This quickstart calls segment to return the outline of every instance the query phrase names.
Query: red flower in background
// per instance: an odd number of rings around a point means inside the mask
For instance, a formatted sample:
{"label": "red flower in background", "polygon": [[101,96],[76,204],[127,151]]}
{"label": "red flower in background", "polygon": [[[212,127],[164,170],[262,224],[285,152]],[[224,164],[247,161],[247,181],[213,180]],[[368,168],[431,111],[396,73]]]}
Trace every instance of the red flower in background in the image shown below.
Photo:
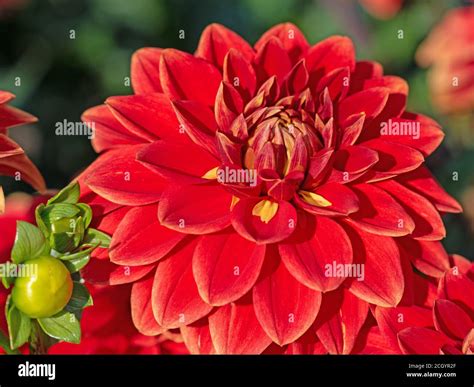
{"label": "red flower in background", "polygon": [[[8,129],[15,126],[31,123],[36,121],[35,117],[18,109],[8,105],[15,95],[5,91],[0,91],[0,175],[15,176],[18,172],[22,180],[31,185],[39,191],[45,190],[45,183],[39,171],[26,155],[21,147],[8,137]],[[0,185],[0,214],[4,209],[4,200],[3,191]]]}
{"label": "red flower in background", "polygon": [[366,10],[368,12],[373,16],[380,19],[389,19],[393,17],[398,13],[401,8],[403,4],[403,0],[358,0],[361,4]]}
{"label": "red flower in background", "polygon": [[433,102],[439,110],[445,113],[453,113],[470,111],[474,110],[474,18],[474,5],[449,11],[444,18],[432,31],[424,42],[419,47],[416,56],[417,62],[424,67],[431,67],[428,77]]}
{"label": "red flower in background", "polygon": [[474,344],[474,264],[462,257],[454,255],[450,257],[452,268],[441,277],[438,283],[431,281],[418,282],[424,286],[416,289],[417,299],[412,307],[381,308],[377,306],[374,314],[383,339],[396,353],[415,354],[473,354]]}
{"label": "red flower in background", "polygon": [[[215,24],[205,29],[195,55],[173,49],[143,48],[132,57],[132,79],[135,95],[108,98],[105,104],[85,111],[83,121],[95,123],[94,148],[103,154],[80,176],[84,200],[102,214],[98,228],[113,234],[109,258],[103,254],[88,265],[86,276],[113,284],[133,283],[131,298],[133,321],[142,334],[155,335],[179,327],[189,350],[194,353],[260,353],[273,350],[275,343],[289,353],[351,353],[365,322],[372,318],[368,304],[384,307],[413,304],[413,290],[418,274],[414,274],[411,265],[430,277],[441,278],[451,265],[440,241],[446,234],[439,212],[460,212],[458,203],[446,194],[422,163],[442,141],[443,134],[436,122],[422,115],[405,112],[408,85],[398,77],[384,75],[378,62],[356,62],[351,40],[335,35],[311,47],[296,26],[286,23],[267,31],[253,48],[234,32]],[[364,280],[328,272],[328,268],[355,263],[364,267]],[[419,135],[380,132],[386,123],[419,129]],[[337,330],[340,340],[333,340]]]}

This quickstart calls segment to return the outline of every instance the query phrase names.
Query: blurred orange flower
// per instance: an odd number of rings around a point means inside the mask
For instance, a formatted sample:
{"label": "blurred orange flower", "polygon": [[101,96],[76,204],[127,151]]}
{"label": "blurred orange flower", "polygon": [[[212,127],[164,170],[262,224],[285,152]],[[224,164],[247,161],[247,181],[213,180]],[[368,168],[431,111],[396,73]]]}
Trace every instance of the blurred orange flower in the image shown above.
{"label": "blurred orange flower", "polygon": [[423,67],[432,66],[428,75],[428,80],[431,91],[433,104],[442,112],[450,114],[470,111],[474,110],[474,6],[454,9],[448,13],[439,24],[435,26],[427,38],[420,46],[416,54],[416,59],[419,65]]}

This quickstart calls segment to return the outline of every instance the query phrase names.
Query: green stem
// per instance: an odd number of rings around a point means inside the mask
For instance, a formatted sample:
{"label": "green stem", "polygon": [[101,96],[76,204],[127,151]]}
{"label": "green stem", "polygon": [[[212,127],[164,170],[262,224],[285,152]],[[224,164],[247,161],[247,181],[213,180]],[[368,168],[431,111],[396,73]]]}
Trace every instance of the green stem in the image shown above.
{"label": "green stem", "polygon": [[53,344],[50,337],[44,333],[37,321],[33,320],[32,323],[32,330],[30,338],[30,354],[36,355],[47,354],[49,347]]}

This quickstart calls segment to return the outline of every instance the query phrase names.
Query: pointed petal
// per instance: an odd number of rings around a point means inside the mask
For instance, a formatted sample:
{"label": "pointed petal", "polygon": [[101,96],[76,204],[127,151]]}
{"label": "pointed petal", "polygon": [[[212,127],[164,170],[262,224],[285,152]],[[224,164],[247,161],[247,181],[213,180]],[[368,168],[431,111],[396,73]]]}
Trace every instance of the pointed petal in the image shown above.
{"label": "pointed petal", "polygon": [[291,62],[287,53],[278,39],[274,37],[270,37],[257,51],[255,59],[256,66],[259,72],[257,75],[261,82],[266,80],[273,76],[276,76],[278,83],[281,84],[286,76],[290,71],[292,67]]}
{"label": "pointed petal", "polygon": [[221,230],[230,225],[230,208],[232,195],[226,192],[221,186],[212,184],[210,185],[202,185],[170,188],[163,194],[159,205],[158,216],[160,223],[164,226],[176,231],[191,234],[205,234]]}
{"label": "pointed petal", "polygon": [[151,297],[154,278],[154,275],[150,275],[145,278],[134,283],[131,292],[131,314],[133,322],[138,331],[143,334],[149,336],[154,336],[163,333],[164,329],[158,325],[153,315]]}
{"label": "pointed petal", "polygon": [[353,72],[355,65],[355,52],[353,44],[349,38],[341,36],[332,36],[311,47],[308,51],[305,58],[306,60],[307,66],[310,72],[320,72],[321,74],[325,74],[337,68],[344,67],[348,67]]}
{"label": "pointed petal", "polygon": [[136,94],[145,94],[163,92],[160,82],[159,66],[162,50],[162,48],[146,47],[138,50],[132,55],[131,66],[131,76],[132,86]]}
{"label": "pointed petal", "polygon": [[389,236],[401,236],[411,234],[415,228],[415,224],[413,220],[407,213],[391,196],[381,189],[372,184],[358,184],[351,187],[357,195],[359,199],[359,211],[351,215],[350,221],[357,225],[358,227],[367,231]]}
{"label": "pointed petal", "polygon": [[[352,262],[353,253],[349,238],[343,228],[335,221],[322,216],[320,217],[305,217],[308,221],[299,223],[297,227],[305,230],[297,230],[288,240],[283,243],[279,244],[279,251],[283,262],[288,270],[298,281],[312,289],[324,292],[336,289],[345,280],[345,276],[336,276],[329,275],[328,267],[332,268],[333,264],[346,264]],[[308,233],[307,238],[300,238],[303,232]]]}
{"label": "pointed petal", "polygon": [[404,250],[406,254],[416,269],[429,276],[439,278],[443,276],[445,272],[449,270],[450,267],[448,255],[441,242],[435,241],[420,241],[414,240],[408,237],[404,237],[397,240]]}
{"label": "pointed petal", "polygon": [[305,54],[309,47],[309,45],[301,31],[292,23],[282,23],[273,27],[264,33],[255,45],[256,50],[260,50],[271,37],[277,37],[286,51],[294,64]]}
{"label": "pointed petal", "polygon": [[217,23],[214,23],[207,26],[202,33],[196,52],[197,57],[205,59],[209,62],[213,63],[216,67],[221,68],[223,67],[224,59],[229,50],[234,49],[239,51],[246,59],[250,61],[253,59],[254,53],[252,48],[243,38],[233,31]]}
{"label": "pointed petal", "polygon": [[470,330],[473,328],[474,322],[468,314],[460,307],[453,302],[449,300],[438,299],[435,302],[433,310],[434,323],[437,330],[442,332],[454,339],[463,340]]}
{"label": "pointed petal", "polygon": [[181,327],[180,331],[187,348],[191,354],[211,354],[215,353],[215,350],[212,341],[209,328],[209,323],[207,318],[198,321],[192,324],[185,325]]}
{"label": "pointed petal", "polygon": [[[233,207],[231,219],[233,227],[240,235],[249,240],[260,244],[267,243],[274,243],[286,239],[293,232],[297,222],[297,216],[296,211],[292,204],[286,201],[280,201],[268,200],[259,196],[258,198],[248,198],[240,199],[237,204]],[[253,214],[253,210],[263,199],[277,204],[277,210],[272,219],[265,223],[260,217]]]}
{"label": "pointed petal", "polygon": [[401,184],[405,185],[429,199],[439,211],[453,213],[458,213],[463,211],[459,203],[447,193],[444,190],[431,173],[425,166],[421,166],[417,169],[407,174],[398,177],[397,179]]}
{"label": "pointed petal", "polygon": [[165,257],[186,235],[167,228],[161,225],[158,220],[158,205],[150,205],[141,207],[132,208],[123,219],[113,235],[111,244],[109,251],[111,261],[117,264],[122,265],[138,266],[153,263]]}
{"label": "pointed petal", "polygon": [[243,54],[235,49],[231,49],[226,56],[224,60],[223,75],[223,80],[234,86],[241,94],[243,99],[247,102],[254,95],[256,88],[256,75],[250,61],[246,60]]}
{"label": "pointed petal", "polygon": [[280,260],[276,248],[269,248],[260,280],[253,288],[253,297],[256,316],[266,333],[276,344],[283,345],[293,342],[305,333],[314,321],[319,310],[321,299],[321,294],[304,286],[291,275]]}
{"label": "pointed petal", "polygon": [[209,106],[213,106],[218,87],[221,80],[221,76],[217,68],[213,65],[188,53],[174,49],[164,49],[160,61],[160,77],[161,85],[165,93],[170,99],[189,100],[197,101]]}
{"label": "pointed petal", "polygon": [[[358,297],[370,303],[385,307],[396,306],[402,298],[404,289],[404,279],[400,259],[400,253],[398,247],[393,238],[368,233],[359,229],[346,227],[346,231],[350,237],[353,249],[358,254],[354,256],[354,263],[363,264],[364,275],[363,281],[353,279],[349,286],[349,290]],[[388,269],[390,272],[390,276],[386,275]]]}
{"label": "pointed petal", "polygon": [[164,179],[168,181],[170,185],[192,184],[209,182],[209,180],[202,178],[206,173],[219,165],[219,161],[205,150],[191,142],[187,144],[170,144],[160,140],[143,147],[137,154],[137,160]]}
{"label": "pointed petal", "polygon": [[[166,182],[155,175],[152,179],[149,169],[142,165],[135,159],[137,153],[144,147],[141,145],[116,149],[109,151],[106,158],[99,159],[94,168],[85,179],[85,183],[97,194],[115,203],[134,206],[150,204],[156,202],[160,199],[162,193],[166,187]],[[113,157],[113,163],[110,162]]]}
{"label": "pointed petal", "polygon": [[433,205],[424,197],[414,192],[393,180],[389,180],[378,183],[377,186],[383,189],[387,192],[399,202],[409,215],[415,221],[415,228],[412,234],[412,238],[423,240],[440,240],[446,236],[446,231],[440,215]]}
{"label": "pointed petal", "polygon": [[117,120],[110,110],[106,105],[100,105],[89,109],[84,112],[81,117],[83,122],[94,128],[94,134],[92,140],[93,149],[98,153],[111,149],[125,145],[133,145],[141,143],[145,141],[145,139],[138,136],[131,132]]}
{"label": "pointed petal", "polygon": [[172,142],[183,142],[184,134],[179,131],[179,125],[174,111],[168,98],[163,94],[157,93],[155,94],[121,96],[109,97],[105,102],[119,122],[131,132],[150,141],[161,139]]}
{"label": "pointed petal", "polygon": [[226,305],[218,308],[214,313],[209,316],[209,324],[212,340],[218,354],[244,354],[246,355],[262,353],[272,342],[271,338],[265,333],[256,317],[253,304],[250,297],[245,297],[244,300]]}
{"label": "pointed petal", "polygon": [[243,238],[233,230],[200,237],[193,258],[193,273],[202,299],[212,305],[225,305],[240,298],[250,290],[255,283],[260,273],[265,254],[265,245],[258,245]]}
{"label": "pointed petal", "polygon": [[166,259],[159,262],[154,279],[152,294],[152,301],[153,313],[159,325],[167,329],[175,328],[192,323],[207,315],[212,310],[212,306],[205,303],[200,297],[193,277],[192,268],[192,258],[194,249],[196,245],[195,240],[185,244]]}
{"label": "pointed petal", "polygon": [[372,119],[381,113],[387,101],[389,94],[389,89],[382,87],[375,87],[373,88],[364,90],[351,95],[343,100],[339,105],[339,123],[344,124],[347,118],[354,114],[359,114],[364,112],[366,116],[366,120]]}
{"label": "pointed petal", "polygon": [[197,101],[181,101],[175,100],[172,105],[173,105],[176,115],[180,123],[180,129],[185,131],[195,144],[209,151],[213,155],[217,156],[218,154],[216,147],[215,134],[218,128],[213,112],[210,108]]}
{"label": "pointed petal", "polygon": [[398,341],[403,353],[408,354],[438,355],[441,347],[444,345],[449,343],[449,341],[445,336],[438,332],[431,329],[420,327],[410,327],[403,330],[398,333]]}

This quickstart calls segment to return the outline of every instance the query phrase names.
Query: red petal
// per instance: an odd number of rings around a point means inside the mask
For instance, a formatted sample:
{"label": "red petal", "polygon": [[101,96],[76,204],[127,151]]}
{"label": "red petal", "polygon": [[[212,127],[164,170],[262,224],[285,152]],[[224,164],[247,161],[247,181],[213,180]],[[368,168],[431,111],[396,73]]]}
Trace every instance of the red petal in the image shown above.
{"label": "red petal", "polygon": [[260,197],[258,198],[248,198],[240,199],[233,209],[231,219],[234,229],[245,238],[249,240],[260,244],[267,243],[275,243],[285,239],[293,232],[296,226],[297,218],[296,211],[292,204],[286,201],[280,201],[270,200],[278,203],[278,209],[276,214],[268,223],[264,223],[259,217],[252,214],[253,207],[263,200],[269,200],[268,198]]}
{"label": "red petal", "polygon": [[339,117],[338,119],[340,124],[344,124],[347,118],[355,114],[365,113],[366,120],[372,119],[382,112],[387,102],[389,94],[389,89],[382,87],[376,87],[358,92],[347,97],[339,104]]}
{"label": "red petal", "polygon": [[397,245],[393,239],[389,237],[371,234],[358,229],[354,229],[347,227],[346,230],[351,240],[353,251],[358,252],[354,257],[353,264],[363,264],[364,276],[363,281],[353,279],[349,286],[349,290],[358,297],[370,303],[385,307],[396,306],[400,301],[403,295],[404,289],[404,279],[400,259],[400,253]]}
{"label": "red petal", "polygon": [[474,297],[472,296],[474,293],[474,281],[470,280],[466,275],[459,273],[459,268],[455,267],[445,274],[445,275],[440,281],[438,287],[438,297],[448,299],[463,307],[467,312],[469,310],[474,320]]}
{"label": "red petal", "polygon": [[[89,109],[84,112],[81,117],[82,121],[89,124],[93,124],[94,131],[94,135],[92,139],[92,144],[95,151],[99,153],[105,150],[111,149],[125,145],[135,145],[143,142],[146,140],[132,133],[118,121],[106,105],[100,105]],[[93,125],[87,125],[90,127]]]}
{"label": "red petal", "polygon": [[139,280],[149,273],[156,267],[155,265],[135,266],[119,266],[105,259],[91,259],[90,261],[81,272],[85,280],[95,284],[119,285],[122,284],[131,283]]}
{"label": "red petal", "polygon": [[150,141],[158,139],[162,139],[173,142],[180,142],[184,141],[184,134],[179,132],[179,125],[174,111],[168,98],[163,94],[149,94],[145,95],[138,95],[110,97],[105,101],[118,121],[131,132]]}
{"label": "red petal", "polygon": [[217,354],[260,354],[272,343],[271,339],[262,328],[255,314],[254,307],[251,300],[228,304],[217,309],[214,313],[209,316],[209,326],[212,339]]}
{"label": "red petal", "polygon": [[306,287],[292,277],[278,257],[278,251],[274,248],[267,248],[267,255],[261,278],[252,291],[256,315],[260,323],[267,334],[275,342],[281,346],[295,341],[307,331],[314,321],[319,310],[321,299],[321,294]]}
{"label": "red petal", "polygon": [[192,324],[186,325],[181,327],[180,331],[187,348],[191,354],[211,354],[215,353],[215,350],[212,341],[210,333],[208,320],[207,318],[198,321]]}
{"label": "red petal", "polygon": [[174,187],[167,190],[162,196],[159,207],[158,216],[160,223],[164,226],[177,231],[192,234],[206,234],[221,230],[230,225],[230,208],[232,195],[228,194],[220,185],[200,185],[198,186]]}
{"label": "red petal", "polygon": [[132,288],[131,295],[131,314],[133,322],[138,331],[143,334],[149,336],[154,336],[163,333],[164,329],[158,325],[153,315],[151,297],[154,278],[152,274],[135,283]]}
{"label": "red petal", "polygon": [[192,258],[194,249],[196,245],[195,240],[183,246],[166,259],[159,262],[155,276],[152,293],[153,312],[158,324],[167,329],[175,328],[195,322],[206,315],[212,310],[212,306],[208,305],[200,298],[192,272]]}
{"label": "red petal", "polygon": [[349,87],[350,71],[348,67],[341,68],[337,68],[326,74],[320,79],[316,87],[317,93],[321,93],[325,88],[327,88],[332,101],[335,101],[343,99],[349,91]]}
{"label": "red petal", "polygon": [[403,330],[398,333],[398,342],[404,354],[424,354],[439,355],[442,346],[449,343],[449,340],[442,334],[431,329],[420,327],[410,327]]}
{"label": "red petal", "polygon": [[[310,219],[308,222],[299,222],[298,227],[306,230],[297,230],[286,242],[279,245],[279,251],[283,262],[291,274],[299,281],[310,288],[324,292],[336,289],[345,280],[344,276],[329,275],[328,266],[331,270],[334,264],[344,264],[352,262],[353,253],[349,238],[343,228],[336,222],[328,218],[322,217],[304,217]],[[299,241],[302,232],[307,233],[307,237]]]}
{"label": "red petal", "polygon": [[301,31],[293,23],[282,23],[273,27],[264,33],[255,45],[256,50],[260,50],[265,44],[269,40],[273,37],[277,37],[286,51],[287,51],[292,63],[295,63],[305,54],[309,47],[309,45]]}
{"label": "red petal", "polygon": [[312,205],[302,200],[299,196],[295,196],[295,201],[298,205],[300,207],[306,210],[307,212],[318,215],[334,216],[341,215],[348,215],[355,212],[359,209],[359,201],[356,194],[349,188],[339,183],[327,183],[311,191],[321,196],[330,202],[332,204],[327,207],[320,207]]}
{"label": "red petal", "polygon": [[468,314],[460,307],[453,302],[448,300],[439,299],[435,301],[433,312],[434,322],[437,330],[442,332],[454,339],[463,340],[468,333],[474,326],[474,322]]}
{"label": "red petal", "polygon": [[254,95],[256,88],[256,75],[252,66],[239,51],[231,48],[224,60],[223,76],[223,80],[234,86],[241,94],[244,100],[247,101]]}
{"label": "red petal", "polygon": [[158,201],[166,186],[164,179],[151,175],[150,170],[135,160],[137,152],[144,148],[142,145],[121,148],[109,151],[106,158],[102,156],[87,176],[85,182],[94,192],[112,202],[124,205],[128,205],[132,206],[150,204]]}
{"label": "red petal", "polygon": [[387,343],[398,352],[398,341],[397,334],[402,330],[409,327],[433,327],[433,322],[431,310],[426,308],[422,308],[418,306],[413,305],[411,306],[404,306],[393,308],[388,308],[376,307],[374,311],[374,316],[377,322],[377,324]]}
{"label": "red petal", "polygon": [[[187,144],[170,144],[163,141],[156,141],[144,147],[137,154],[137,159],[151,170],[155,172],[163,178],[168,180],[170,185],[174,185],[209,182],[209,180],[202,178],[207,172],[220,165],[218,160],[200,147],[190,142]],[[155,175],[151,172],[151,176]]]}
{"label": "red petal", "polygon": [[216,97],[215,110],[215,115],[216,121],[221,131],[231,133],[231,127],[233,122],[239,114],[241,114],[243,110],[243,101],[237,89],[227,82],[222,82]]}
{"label": "red petal", "polygon": [[278,39],[274,37],[270,37],[257,51],[255,59],[256,66],[260,72],[257,74],[260,81],[265,81],[275,75],[280,85],[286,76],[290,71],[292,67],[291,62],[287,53]]}
{"label": "red petal", "polygon": [[422,240],[440,240],[446,236],[446,231],[445,229],[439,213],[431,203],[424,197],[406,188],[394,180],[389,180],[378,183],[377,186],[380,187],[393,196],[403,207],[414,221],[415,223],[415,228],[411,237]]}
{"label": "red petal", "polygon": [[383,235],[392,236],[403,236],[412,233],[415,227],[414,221],[406,212],[391,196],[381,189],[371,184],[359,184],[351,187],[357,195],[359,199],[359,211],[351,215],[350,221],[355,223],[358,227],[367,231]]}
{"label": "red petal", "polygon": [[265,246],[259,246],[243,238],[232,230],[200,237],[193,258],[193,272],[200,294],[204,301],[212,305],[224,305],[236,300],[248,292],[255,283],[260,273],[265,254]]}
{"label": "red petal", "polygon": [[146,47],[138,50],[133,54],[131,62],[131,79],[133,88],[136,94],[146,94],[158,92],[162,92],[162,88],[160,82],[159,66],[162,50],[161,48]]}
{"label": "red petal", "polygon": [[199,102],[193,101],[174,101],[173,104],[176,114],[181,125],[180,129],[184,130],[194,142],[197,145],[209,151],[212,155],[217,155],[215,136],[218,127],[211,109]]}
{"label": "red petal", "polygon": [[158,210],[158,205],[151,205],[142,207],[132,208],[123,219],[113,235],[111,245],[109,251],[111,261],[117,264],[135,266],[153,263],[165,257],[186,235],[169,229],[163,226],[159,223],[157,214]]}
{"label": "red petal", "polygon": [[427,275],[438,278],[442,277],[444,274],[450,267],[448,255],[441,242],[421,241],[417,241],[407,237],[399,239],[399,242],[412,263],[418,270]]}
{"label": "red petal", "polygon": [[402,145],[377,139],[361,143],[361,145],[374,150],[377,151],[379,159],[378,163],[374,165],[372,169],[375,173],[375,180],[380,177],[397,175],[411,171],[420,166],[424,161],[423,155],[415,149]]}
{"label": "red petal", "polygon": [[401,184],[405,185],[429,199],[439,211],[453,213],[462,212],[462,209],[458,202],[448,194],[443,189],[428,169],[421,165],[418,169],[402,176],[398,177],[397,179]]}
{"label": "red petal", "polygon": [[367,147],[357,145],[355,146],[346,146],[339,149],[334,153],[334,158],[333,169],[328,180],[343,183],[352,181],[358,178],[362,175],[379,161],[379,156],[377,152]]}
{"label": "red petal", "polygon": [[217,23],[213,23],[206,27],[201,36],[198,47],[196,51],[196,56],[205,59],[214,64],[216,67],[223,68],[224,58],[231,48],[237,50],[248,60],[251,61],[254,55],[254,52],[252,48],[243,38],[233,31]]}
{"label": "red petal", "polygon": [[351,353],[358,335],[367,317],[368,311],[368,304],[354,296],[346,290],[342,291],[334,292],[324,294],[321,309],[322,311],[315,322],[317,335],[330,354],[347,354]]}
{"label": "red petal", "polygon": [[332,70],[343,67],[348,67],[353,72],[355,65],[355,53],[353,43],[349,38],[341,36],[332,36],[315,45],[309,49],[305,57],[307,66],[310,72],[315,72],[317,71],[323,74],[329,73]]}
{"label": "red petal", "polygon": [[209,106],[213,106],[215,98],[221,79],[221,75],[216,67],[202,59],[195,57],[191,54],[174,49],[166,49],[162,51],[162,56],[160,62],[160,79],[163,90],[171,99],[190,100],[198,101]]}

